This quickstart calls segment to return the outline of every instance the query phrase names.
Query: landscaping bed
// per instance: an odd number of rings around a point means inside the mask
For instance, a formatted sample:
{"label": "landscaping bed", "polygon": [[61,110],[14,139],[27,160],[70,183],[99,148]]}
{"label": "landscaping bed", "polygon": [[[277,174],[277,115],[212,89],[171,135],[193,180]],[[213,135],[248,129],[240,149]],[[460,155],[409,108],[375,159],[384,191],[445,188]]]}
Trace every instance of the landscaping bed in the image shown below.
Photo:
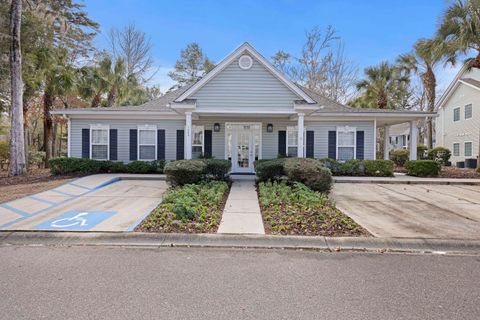
{"label": "landscaping bed", "polygon": [[336,209],[334,204],[327,194],[313,191],[301,183],[297,182],[289,183],[285,181],[276,182],[259,182],[257,190],[266,233],[270,234],[287,235],[328,236],[370,236],[370,234],[353,220]]}
{"label": "landscaping bed", "polygon": [[26,175],[22,176],[8,177],[7,171],[2,171],[0,174],[0,203],[6,202],[51,189],[71,181],[82,175],[78,174],[52,175],[48,169],[36,169],[31,171]]}
{"label": "landscaping bed", "polygon": [[186,184],[182,186],[172,187],[164,194],[162,203],[144,220],[137,227],[134,231],[149,232],[174,233],[215,233],[220,223],[224,207],[229,193],[230,185],[224,181],[204,181],[197,184]]}
{"label": "landscaping bed", "polygon": [[459,168],[451,166],[449,167],[444,166],[441,171],[439,175],[440,178],[461,178],[476,179],[480,179],[480,172],[478,172],[474,169]]}

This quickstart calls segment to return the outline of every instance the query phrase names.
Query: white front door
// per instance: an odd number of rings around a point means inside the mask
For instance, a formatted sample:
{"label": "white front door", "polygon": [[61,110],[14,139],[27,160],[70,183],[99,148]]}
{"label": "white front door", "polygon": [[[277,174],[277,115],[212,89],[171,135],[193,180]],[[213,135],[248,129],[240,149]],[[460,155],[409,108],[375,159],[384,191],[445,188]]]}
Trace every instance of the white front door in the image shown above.
{"label": "white front door", "polygon": [[231,123],[226,124],[227,154],[227,159],[232,160],[232,172],[243,173],[254,173],[254,168],[253,164],[255,160],[259,159],[261,128],[261,124]]}

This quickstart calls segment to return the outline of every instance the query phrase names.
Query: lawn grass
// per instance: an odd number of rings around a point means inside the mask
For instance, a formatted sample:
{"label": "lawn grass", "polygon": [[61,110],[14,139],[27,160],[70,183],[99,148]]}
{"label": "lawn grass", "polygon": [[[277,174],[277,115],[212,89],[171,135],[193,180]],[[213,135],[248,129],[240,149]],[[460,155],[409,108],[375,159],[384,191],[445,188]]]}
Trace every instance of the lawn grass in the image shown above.
{"label": "lawn grass", "polygon": [[335,206],[332,200],[326,194],[313,191],[304,185],[297,182],[290,185],[286,181],[280,182],[262,182],[258,184],[258,195],[266,232],[270,234],[289,235],[350,236],[367,236],[370,234],[349,217],[340,212]]}
{"label": "lawn grass", "polygon": [[213,233],[217,231],[229,191],[229,183],[222,181],[210,181],[197,184],[189,184],[179,187],[170,188],[163,196],[163,201],[136,229],[135,231],[173,233],[171,232],[186,233]]}

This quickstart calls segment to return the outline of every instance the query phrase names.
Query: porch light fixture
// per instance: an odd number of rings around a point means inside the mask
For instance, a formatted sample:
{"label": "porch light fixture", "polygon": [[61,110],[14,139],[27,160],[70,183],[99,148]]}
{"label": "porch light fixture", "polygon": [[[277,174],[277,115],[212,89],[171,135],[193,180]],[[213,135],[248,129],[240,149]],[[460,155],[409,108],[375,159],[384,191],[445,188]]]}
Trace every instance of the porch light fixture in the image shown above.
{"label": "porch light fixture", "polygon": [[220,123],[215,123],[214,126],[214,132],[220,132]]}
{"label": "porch light fixture", "polygon": [[269,123],[268,125],[267,123],[267,132],[271,133],[272,131],[273,133],[273,124]]}

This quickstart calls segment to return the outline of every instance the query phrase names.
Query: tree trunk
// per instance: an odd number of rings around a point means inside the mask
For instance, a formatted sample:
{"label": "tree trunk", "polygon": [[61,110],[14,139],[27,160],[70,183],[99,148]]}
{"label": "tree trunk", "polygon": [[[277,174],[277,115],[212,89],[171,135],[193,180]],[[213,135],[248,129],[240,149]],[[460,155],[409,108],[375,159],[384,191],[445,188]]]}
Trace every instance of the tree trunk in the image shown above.
{"label": "tree trunk", "polygon": [[50,111],[53,105],[53,95],[47,90],[44,94],[44,113],[43,118],[44,132],[44,150],[46,155],[45,160],[45,164],[48,168],[48,160],[52,158],[52,154],[53,150],[52,146],[53,130],[53,124],[52,117]]}
{"label": "tree trunk", "polygon": [[91,108],[96,108],[100,106],[101,99],[100,94],[96,94],[92,100],[91,104]]}
{"label": "tree trunk", "polygon": [[475,58],[475,59],[471,61],[471,64],[472,68],[476,68],[480,69],[480,51]]}
{"label": "tree trunk", "polygon": [[111,107],[115,105],[118,93],[116,85],[113,85],[110,90],[108,95],[107,104],[108,107]]}
{"label": "tree trunk", "polygon": [[386,109],[387,107],[388,100],[387,99],[385,92],[381,91],[383,92],[379,92],[377,100],[377,107],[380,109]]}
{"label": "tree trunk", "polygon": [[[432,69],[428,68],[423,78],[423,83],[425,91],[427,101],[428,111],[433,113],[435,109],[435,102],[436,98],[435,94],[436,86],[436,79]],[[427,145],[428,149],[433,148],[433,131],[432,118],[427,119]]]}
{"label": "tree trunk", "polygon": [[10,156],[9,175],[13,176],[26,174],[25,145],[25,140],[23,126],[23,87],[22,74],[21,57],[20,40],[21,26],[22,4],[22,0],[12,0],[11,7],[10,34],[10,64],[11,86],[11,95],[12,111],[11,124],[10,147]]}

